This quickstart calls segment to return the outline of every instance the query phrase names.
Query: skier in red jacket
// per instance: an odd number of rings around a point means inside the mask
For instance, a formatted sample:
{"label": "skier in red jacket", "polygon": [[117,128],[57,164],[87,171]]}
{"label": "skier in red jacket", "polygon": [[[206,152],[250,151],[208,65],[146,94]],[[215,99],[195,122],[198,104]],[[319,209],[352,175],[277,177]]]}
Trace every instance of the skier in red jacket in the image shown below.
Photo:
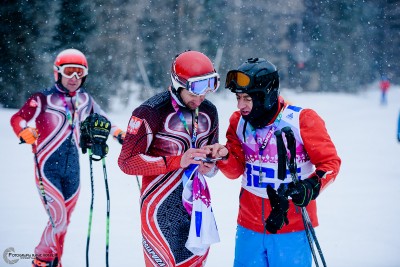
{"label": "skier in red jacket", "polygon": [[[289,105],[279,94],[279,76],[276,67],[267,60],[260,58],[250,58],[236,69],[227,72],[226,87],[236,94],[238,109],[230,118],[230,124],[226,134],[227,140],[226,146],[215,144],[209,147],[214,157],[228,157],[216,163],[219,168],[229,179],[236,179],[242,175],[242,186],[239,197],[240,199],[234,263],[234,267],[251,266],[311,266],[311,251],[307,240],[299,207],[306,207],[314,227],[318,225],[316,203],[315,199],[321,191],[333,182],[338,173],[341,161],[328,134],[323,121],[314,110]],[[296,150],[297,173],[300,181],[298,185],[293,184],[289,172],[283,180],[278,178],[278,165],[277,140],[274,132],[287,126],[293,130],[297,145]],[[289,198],[279,195],[276,190],[282,186],[287,186]]]}
{"label": "skier in red jacket", "polygon": [[387,91],[388,91],[390,86],[390,82],[387,76],[386,75],[382,75],[381,78],[379,85],[380,86],[381,94],[381,105],[386,105],[387,103]]}

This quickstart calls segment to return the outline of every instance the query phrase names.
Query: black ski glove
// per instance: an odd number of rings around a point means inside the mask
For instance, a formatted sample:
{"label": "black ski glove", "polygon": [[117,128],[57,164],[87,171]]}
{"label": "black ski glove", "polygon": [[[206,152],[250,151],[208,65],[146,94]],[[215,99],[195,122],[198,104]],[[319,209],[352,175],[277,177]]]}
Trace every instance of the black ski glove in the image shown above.
{"label": "black ski glove", "polygon": [[88,119],[85,120],[85,121],[81,123],[80,128],[80,137],[79,146],[81,147],[83,155],[84,154],[86,154],[87,150],[91,148],[92,144],[88,125],[89,123]]}
{"label": "black ski glove", "polygon": [[312,200],[316,199],[319,194],[321,186],[320,178],[318,176],[314,176],[312,177],[304,180],[300,180],[296,185],[292,182],[288,184],[288,188],[286,192],[287,195],[291,197],[294,204],[300,207],[306,207],[310,202]]}
{"label": "black ski glove", "polygon": [[80,145],[84,154],[89,147],[92,151],[93,155],[100,157],[94,160],[99,160],[106,156],[108,152],[108,147],[106,143],[108,137],[110,132],[111,127],[111,123],[103,116],[96,113],[93,113],[86,118],[81,125],[81,132]]}
{"label": "black ski glove", "polygon": [[287,198],[282,194],[278,194],[269,184],[266,189],[271,204],[272,210],[270,214],[265,222],[265,227],[267,231],[271,233],[276,234],[278,230],[282,229],[284,222],[287,226],[289,223],[287,216],[287,214],[289,207],[289,203]]}

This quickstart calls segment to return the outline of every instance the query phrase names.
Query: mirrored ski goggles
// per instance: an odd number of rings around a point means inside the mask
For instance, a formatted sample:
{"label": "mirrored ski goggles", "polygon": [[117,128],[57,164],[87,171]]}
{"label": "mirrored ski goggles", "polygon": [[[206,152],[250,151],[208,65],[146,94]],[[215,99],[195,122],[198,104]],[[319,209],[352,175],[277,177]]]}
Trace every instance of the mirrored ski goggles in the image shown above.
{"label": "mirrored ski goggles", "polygon": [[220,82],[220,77],[218,73],[214,73],[207,75],[198,77],[190,78],[187,80],[186,89],[191,93],[195,95],[204,95],[210,92],[214,92],[218,89]]}
{"label": "mirrored ski goggles", "polygon": [[272,80],[270,76],[275,75],[276,72],[271,73],[267,74],[261,75],[250,76],[245,73],[238,70],[232,70],[227,73],[225,87],[229,89],[234,90],[240,89],[244,91],[246,91],[246,89],[257,88],[263,88],[267,87],[271,84]]}
{"label": "mirrored ski goggles", "polygon": [[66,78],[70,78],[69,79],[75,76],[78,79],[80,79],[84,77],[88,74],[88,69],[85,67],[81,65],[73,64],[67,64],[59,67],[55,66],[54,65],[54,70],[56,71]]}

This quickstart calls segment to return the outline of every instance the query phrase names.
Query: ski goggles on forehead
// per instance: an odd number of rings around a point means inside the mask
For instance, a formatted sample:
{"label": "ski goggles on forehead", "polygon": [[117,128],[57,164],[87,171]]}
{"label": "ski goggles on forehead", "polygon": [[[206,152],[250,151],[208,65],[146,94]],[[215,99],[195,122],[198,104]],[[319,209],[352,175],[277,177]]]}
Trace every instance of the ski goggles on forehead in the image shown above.
{"label": "ski goggles on forehead", "polygon": [[75,76],[78,79],[80,79],[84,77],[88,74],[88,69],[85,67],[81,65],[73,64],[67,64],[59,67],[55,66],[54,67],[55,70],[59,73],[66,78],[70,78],[69,79]]}
{"label": "ski goggles on forehead", "polygon": [[268,87],[271,83],[273,79],[271,79],[275,73],[275,72],[267,74],[252,76],[250,76],[243,72],[236,70],[232,70],[227,73],[225,87],[229,89],[240,90],[246,91],[246,89],[257,88],[263,88]]}
{"label": "ski goggles on forehead", "polygon": [[220,77],[218,73],[214,73],[204,76],[190,78],[187,80],[186,89],[191,93],[195,95],[204,95],[210,92],[214,92],[218,89],[220,82]]}

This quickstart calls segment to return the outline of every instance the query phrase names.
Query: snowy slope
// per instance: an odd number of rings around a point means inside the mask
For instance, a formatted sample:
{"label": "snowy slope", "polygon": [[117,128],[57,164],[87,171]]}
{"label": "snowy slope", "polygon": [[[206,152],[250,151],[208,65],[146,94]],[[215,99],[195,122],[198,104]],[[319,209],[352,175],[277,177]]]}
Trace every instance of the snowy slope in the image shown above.
{"label": "snowy slope", "polygon": [[[316,231],[328,265],[342,267],[352,266],[377,267],[400,266],[400,229],[398,225],[400,218],[399,194],[400,190],[400,145],[396,139],[396,130],[400,104],[400,87],[392,87],[388,94],[389,104],[383,107],[379,105],[379,91],[376,85],[359,95],[300,93],[283,89],[281,94],[295,105],[313,108],[323,117],[333,140],[343,161],[341,171],[335,183],[322,193],[318,199],[320,225]],[[16,253],[32,254],[47,220],[47,216],[42,206],[34,184],[33,173],[33,157],[29,145],[19,145],[9,125],[9,119],[16,110],[0,109],[1,148],[0,209],[2,213],[0,224],[0,252],[12,246]],[[139,194],[135,177],[124,175],[117,166],[117,162],[120,146],[117,142],[111,141],[107,164],[111,204],[110,241],[110,266],[144,266],[141,243],[139,212]],[[213,200],[213,207],[220,233],[221,242],[212,246],[207,265],[211,267],[232,266],[233,259],[236,221],[240,180],[230,181],[220,173],[215,177],[208,180]],[[81,194],[72,219],[66,239],[63,261],[63,266],[85,266],[85,253],[90,197],[90,183],[88,157],[84,154],[81,158]],[[101,163],[95,163],[94,169],[95,183],[95,202],[90,253],[91,266],[100,267],[105,265],[105,225],[106,201]],[[209,98],[214,101],[220,113],[220,140],[224,143],[229,116],[236,108],[236,101],[233,95],[229,93]],[[125,129],[131,112],[139,103],[131,100],[130,106],[110,113],[110,117]],[[0,266],[29,266],[29,260],[22,259],[13,265],[8,265],[0,258]]]}

